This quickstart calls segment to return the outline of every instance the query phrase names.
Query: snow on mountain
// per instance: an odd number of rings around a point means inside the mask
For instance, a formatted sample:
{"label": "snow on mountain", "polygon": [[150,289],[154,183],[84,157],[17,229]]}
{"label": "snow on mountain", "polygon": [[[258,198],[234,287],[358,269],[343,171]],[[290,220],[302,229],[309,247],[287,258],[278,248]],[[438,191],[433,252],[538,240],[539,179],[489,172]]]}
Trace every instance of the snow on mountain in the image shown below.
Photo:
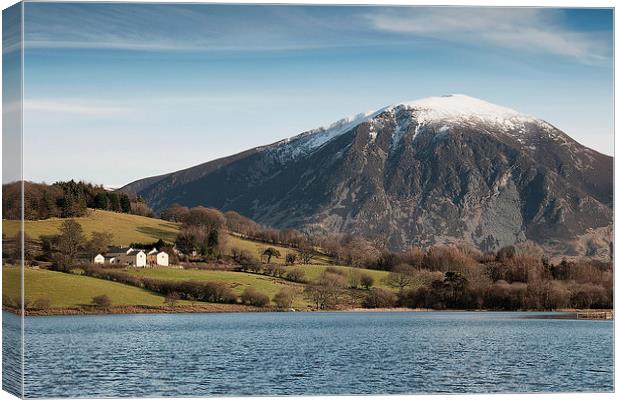
{"label": "snow on mountain", "polygon": [[[442,124],[436,131],[440,134],[446,134],[453,125],[472,124],[481,123],[493,125],[495,132],[499,132],[513,136],[525,132],[525,125],[534,123],[550,131],[554,129],[551,125],[540,119],[500,106],[462,94],[454,94],[445,96],[429,97],[417,100],[395,104],[373,111],[359,114],[355,116],[344,118],[326,127],[314,129],[261,148],[272,152],[276,158],[282,162],[309,154],[330,141],[348,132],[363,123],[371,122],[371,132],[377,122],[377,117],[385,113],[398,115],[392,148],[398,144],[403,134],[407,132],[413,121],[416,125],[414,139],[426,127],[436,124]],[[523,142],[523,138],[517,138],[518,141]],[[371,134],[371,140],[376,137]]]}
{"label": "snow on mountain", "polygon": [[[327,127],[308,131],[288,139],[175,172],[134,182],[119,190],[142,196],[154,210],[161,211],[174,202],[191,207],[201,205],[236,211],[265,225],[316,232],[355,234],[370,238],[382,238],[388,248],[404,249],[413,244],[423,246],[435,243],[469,243],[485,251],[530,239],[544,246],[570,242],[588,230],[606,228],[613,222],[613,159],[583,146],[558,129],[539,119],[461,94],[401,103],[341,120]],[[609,251],[609,246],[593,246],[586,253]],[[586,254],[576,247],[571,254]]]}
{"label": "snow on mountain", "polygon": [[282,161],[289,159],[294,159],[301,155],[306,155],[333,139],[349,131],[357,126],[374,118],[385,110],[385,108],[379,110],[363,113],[350,117],[343,118],[326,127],[317,128],[263,147],[263,149],[274,152],[277,157]]}
{"label": "snow on mountain", "polygon": [[513,120],[528,121],[532,122],[537,121],[537,119],[508,108],[500,106],[472,97],[460,94],[454,94],[452,95],[437,97],[430,97],[403,103],[402,106],[418,111],[415,115],[419,123],[434,122],[439,120],[446,121],[450,121],[474,118],[487,121],[497,122],[501,122]]}

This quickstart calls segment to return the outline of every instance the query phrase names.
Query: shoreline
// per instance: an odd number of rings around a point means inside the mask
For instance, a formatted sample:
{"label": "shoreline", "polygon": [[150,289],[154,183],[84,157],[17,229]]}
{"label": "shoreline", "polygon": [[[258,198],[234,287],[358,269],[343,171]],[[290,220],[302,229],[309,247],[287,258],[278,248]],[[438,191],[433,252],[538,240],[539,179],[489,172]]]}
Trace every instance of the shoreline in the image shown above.
{"label": "shoreline", "polygon": [[[428,313],[432,312],[439,313],[457,313],[461,312],[480,313],[541,313],[556,314],[556,316],[551,315],[547,318],[570,319],[577,319],[577,313],[585,310],[568,309],[550,310],[498,310],[478,309],[474,310],[460,309],[454,309],[444,310],[396,307],[392,308],[362,308],[358,307],[328,310],[309,309],[298,309],[284,310],[268,307],[257,307],[238,304],[225,304],[209,303],[189,306],[117,306],[106,309],[100,309],[93,307],[82,307],[52,308],[44,310],[26,310],[23,316],[67,316],[141,314],[175,314],[198,313],[246,313],[269,312],[283,312],[322,313],[329,312],[344,313],[348,312],[357,313]],[[22,315],[21,309],[3,306],[2,310],[17,315]],[[613,312],[613,310],[586,310],[594,312]],[[524,318],[542,318],[533,315]]]}

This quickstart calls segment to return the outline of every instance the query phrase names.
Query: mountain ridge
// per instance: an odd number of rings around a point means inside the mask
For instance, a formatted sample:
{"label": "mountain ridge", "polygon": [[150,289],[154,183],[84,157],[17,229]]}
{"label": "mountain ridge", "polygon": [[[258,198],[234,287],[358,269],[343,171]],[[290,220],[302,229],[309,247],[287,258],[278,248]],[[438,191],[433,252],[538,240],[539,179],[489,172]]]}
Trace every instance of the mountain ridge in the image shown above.
{"label": "mountain ridge", "polygon": [[488,250],[527,239],[546,244],[577,239],[588,230],[610,226],[613,205],[612,158],[583,146],[546,121],[463,95],[450,95],[401,103],[339,121],[326,128],[319,128],[273,143],[175,172],[133,182],[119,190],[138,193],[158,212],[174,201],[189,206],[202,205],[234,210],[267,225],[311,231],[350,233],[376,238],[384,238],[386,246],[401,249],[410,246],[465,241]]}

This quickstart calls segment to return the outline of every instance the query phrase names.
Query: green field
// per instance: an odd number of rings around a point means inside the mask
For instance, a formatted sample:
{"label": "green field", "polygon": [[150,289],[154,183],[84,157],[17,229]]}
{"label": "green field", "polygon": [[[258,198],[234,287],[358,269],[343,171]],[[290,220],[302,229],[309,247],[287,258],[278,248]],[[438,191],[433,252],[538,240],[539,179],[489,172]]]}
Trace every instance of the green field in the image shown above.
{"label": "green field", "polygon": [[374,270],[343,266],[315,265],[297,265],[293,266],[287,266],[286,269],[289,270],[293,268],[300,268],[305,271],[306,276],[309,281],[315,280],[328,268],[336,268],[340,270],[344,270],[348,276],[349,271],[356,271],[360,273],[365,273],[371,276],[374,280],[373,287],[389,288],[385,282],[389,272],[385,271]]}
{"label": "green field", "polygon": [[[26,298],[31,301],[41,298],[48,298],[54,308],[87,306],[95,295],[106,294],[112,299],[113,305],[121,306],[130,305],[163,306],[163,297],[135,287],[89,277],[42,270],[26,269]],[[312,305],[303,295],[304,285],[269,276],[251,273],[230,271],[195,269],[157,268],[136,269],[127,267],[126,272],[134,275],[167,280],[219,281],[228,284],[236,295],[240,295],[244,289],[251,287],[273,299],[274,295],[286,286],[298,292],[293,305],[297,309]],[[99,210],[90,210],[89,215],[76,219],[82,226],[87,237],[94,231],[107,231],[114,234],[113,242],[117,245],[126,245],[133,242],[152,242],[162,239],[171,243],[175,238],[180,225],[158,219]],[[281,257],[271,259],[271,263],[284,264],[286,254],[297,251],[289,248],[241,238],[235,235],[228,234],[225,241],[224,252],[229,255],[233,248],[250,252],[259,260],[266,247],[273,247],[279,250]],[[26,234],[34,239],[44,235],[57,234],[63,219],[52,218],[47,220],[26,222]],[[313,260],[311,265],[286,266],[285,269],[301,268],[305,272],[307,281],[315,281],[328,266],[330,259],[324,257]],[[3,291],[11,297],[17,297],[19,273],[16,268],[4,267],[3,272]],[[388,272],[371,270],[358,270],[373,276],[375,287],[386,287],[385,280]],[[4,233],[8,236],[14,236],[18,230],[18,221],[3,220]],[[347,277],[351,267],[336,266],[334,267],[345,271]]]}
{"label": "green field", "polygon": [[[271,298],[284,287],[288,287],[300,292],[295,301],[294,307],[305,307],[311,304],[301,293],[304,285],[291,282],[283,279],[270,276],[244,272],[211,270],[162,268],[126,268],[126,272],[133,275],[159,279],[182,281],[188,280],[201,281],[219,281],[229,284],[235,294],[241,294],[245,288],[252,287]],[[338,266],[333,268],[344,270],[347,274],[352,270],[371,275],[374,279],[374,287],[389,288],[384,281],[389,272]],[[316,280],[329,266],[321,265],[301,265],[297,266],[287,266],[286,270],[297,268],[303,269],[309,282]]]}
{"label": "green field", "polygon": [[225,243],[225,251],[227,254],[231,254],[231,249],[236,248],[242,251],[246,251],[252,254],[260,260],[263,253],[269,246],[276,249],[280,252],[281,257],[271,257],[271,263],[278,264],[284,264],[286,255],[288,253],[298,253],[295,250],[280,246],[268,244],[251,240],[238,237],[234,235],[227,235]]}
{"label": "green field", "polygon": [[[104,231],[113,233],[113,244],[118,245],[127,245],[133,242],[146,243],[154,242],[160,239],[170,242],[174,241],[178,231],[178,224],[158,219],[100,210],[89,210],[89,214],[84,217],[75,218],[81,225],[88,238],[93,231]],[[25,234],[31,238],[37,239],[41,236],[58,234],[63,219],[55,218],[45,220],[25,221]],[[8,237],[15,236],[19,229],[19,221],[9,220],[3,220],[3,233]]]}
{"label": "green field", "polygon": [[[162,306],[164,298],[142,289],[122,284],[89,277],[50,271],[26,269],[24,273],[25,289],[25,297],[29,301],[45,298],[50,300],[52,308],[78,307],[90,304],[94,296],[106,294],[111,300],[113,306],[141,305],[150,306]],[[19,299],[20,277],[20,270],[15,267],[3,267],[3,295],[8,296],[13,299]]]}
{"label": "green field", "polygon": [[305,307],[310,304],[302,296],[303,285],[297,284],[278,278],[256,274],[241,272],[209,270],[185,269],[175,269],[163,268],[127,268],[125,271],[130,274],[138,276],[167,280],[184,281],[216,281],[223,282],[229,285],[235,294],[240,295],[246,288],[251,287],[262,293],[268,295],[271,300],[277,292],[286,287],[299,292],[294,303],[294,307]]}

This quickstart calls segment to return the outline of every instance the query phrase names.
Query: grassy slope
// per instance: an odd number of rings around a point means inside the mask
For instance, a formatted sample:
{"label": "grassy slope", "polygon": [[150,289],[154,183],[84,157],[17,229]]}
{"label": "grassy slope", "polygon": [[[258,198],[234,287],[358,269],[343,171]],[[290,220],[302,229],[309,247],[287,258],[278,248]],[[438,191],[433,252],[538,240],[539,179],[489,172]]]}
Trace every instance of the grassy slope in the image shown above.
{"label": "grassy slope", "polygon": [[[162,306],[164,298],[142,289],[118,283],[88,277],[45,270],[36,270],[26,269],[24,273],[25,289],[25,298],[31,301],[41,298],[48,298],[51,302],[51,307],[73,307],[91,304],[92,297],[103,294],[108,295],[115,306],[130,305]],[[12,267],[3,267],[3,294],[7,295],[14,299],[18,298],[19,292],[20,273],[18,268]]]}
{"label": "grassy slope", "polygon": [[[113,233],[113,244],[118,245],[127,245],[133,242],[143,243],[154,242],[161,238],[168,242],[173,242],[179,229],[179,224],[158,219],[100,210],[89,210],[89,214],[85,217],[75,218],[81,225],[88,238],[93,231],[107,231]],[[232,248],[236,248],[247,251],[253,254],[259,259],[266,248],[273,247],[280,251],[282,257],[272,258],[271,263],[284,264],[286,253],[297,253],[296,250],[280,246],[267,244],[242,238],[232,235],[227,235],[224,246],[225,252],[229,255]],[[51,218],[46,220],[30,221],[25,221],[25,231],[30,238],[37,239],[43,235],[49,235],[58,234],[63,219]],[[8,237],[16,236],[19,228],[19,221],[9,220],[3,220],[3,233]],[[313,260],[314,264],[326,264],[330,262],[327,258],[323,257]]]}
{"label": "grassy slope", "polygon": [[[89,215],[83,217],[75,218],[81,225],[87,237],[94,231],[107,231],[113,233],[114,244],[121,245],[127,245],[132,242],[154,242],[160,238],[170,242],[174,241],[178,228],[177,224],[158,219],[100,210],[90,210]],[[25,222],[25,233],[32,238],[38,238],[42,235],[51,235],[56,234],[64,219],[52,218],[51,219]],[[19,228],[19,221],[3,220],[3,233],[10,237],[15,235]]]}
{"label": "grassy slope", "polygon": [[219,281],[226,283],[233,289],[234,294],[240,295],[245,288],[251,287],[273,299],[274,295],[283,288],[287,287],[299,292],[294,303],[294,307],[306,307],[309,303],[305,300],[301,294],[303,286],[282,279],[250,273],[226,271],[204,270],[188,270],[164,268],[151,268],[145,269],[127,268],[127,272],[134,275],[167,280]]}
{"label": "grassy slope", "polygon": [[[271,263],[276,264],[285,264],[287,253],[299,254],[297,250],[281,246],[268,244],[252,240],[239,237],[235,235],[227,235],[225,246],[225,252],[230,255],[231,249],[236,248],[240,250],[247,251],[255,255],[260,260],[265,249],[272,247],[276,249],[280,252],[281,256],[277,258],[272,256]],[[318,264],[329,264],[329,259],[325,256],[315,257],[311,262]]]}
{"label": "grassy slope", "polygon": [[385,282],[386,277],[388,276],[389,272],[376,270],[364,269],[345,266],[310,265],[298,265],[294,267],[292,266],[287,267],[287,270],[298,267],[304,270],[306,274],[307,279],[311,281],[317,279],[321,274],[326,269],[331,267],[346,271],[347,275],[351,269],[360,273],[365,273],[373,277],[374,281],[373,287],[389,288]]}
{"label": "grassy slope", "polygon": [[280,258],[272,257],[271,262],[277,264],[284,264],[286,255],[288,253],[298,253],[294,250],[280,246],[272,245],[241,238],[233,235],[227,235],[225,246],[225,252],[230,255],[231,249],[236,248],[240,250],[248,252],[255,255],[260,261],[262,253],[269,247],[272,247],[278,250],[281,254]]}
{"label": "grassy slope", "polygon": [[[53,307],[73,306],[90,303],[92,297],[98,294],[108,294],[112,299],[114,305],[162,305],[163,298],[138,288],[91,278],[40,270],[26,270],[27,297],[32,300],[41,297],[49,297]],[[177,224],[157,219],[93,209],[88,216],[76,219],[82,226],[87,235],[94,231],[111,231],[114,235],[114,243],[120,245],[136,242],[151,242],[161,238],[167,241],[173,241],[178,229]],[[185,280],[218,281],[228,283],[236,294],[240,294],[244,289],[250,286],[272,298],[283,287],[289,287],[301,292],[304,286],[276,278],[249,273],[205,270],[157,269],[127,269],[133,274],[162,279]],[[286,254],[295,250],[240,238],[228,234],[224,251],[229,254],[231,249],[235,247],[253,253],[258,259],[266,247],[275,247],[281,252],[281,258],[272,258],[273,263],[284,264]],[[26,221],[26,233],[34,239],[42,235],[57,234],[62,219],[50,219],[39,221]],[[296,266],[304,270],[309,281],[315,280],[329,266],[320,264],[327,264],[329,260],[319,259],[312,261],[317,264]],[[3,286],[5,293],[17,293],[14,284],[18,278],[17,269],[3,269],[4,282]],[[386,287],[384,282],[387,272],[370,270],[359,270],[373,276],[376,287]],[[8,236],[16,235],[19,222],[3,220],[3,231]],[[298,308],[306,307],[309,303],[300,292],[293,305]],[[340,266],[339,267],[348,271],[352,268]],[[289,266],[287,270],[294,268]]]}
{"label": "grassy slope", "polygon": [[[179,229],[179,224],[158,219],[100,210],[89,210],[89,215],[74,219],[82,225],[84,232],[88,236],[95,231],[107,231],[113,233],[113,241],[115,245],[127,245],[133,242],[143,243],[154,242],[161,238],[168,242],[173,242]],[[280,246],[267,244],[245,239],[232,235],[227,235],[225,242],[225,251],[228,255],[233,247],[253,253],[259,260],[266,247],[273,247],[279,250],[281,254],[280,258],[272,258],[273,263],[284,264],[286,253],[297,251]],[[51,218],[46,220],[30,221],[25,221],[25,231],[30,238],[37,239],[43,235],[49,235],[58,234],[63,219]],[[9,220],[3,220],[3,233],[8,237],[16,236],[19,228],[19,221]],[[320,260],[316,262],[327,262],[327,260]]]}

